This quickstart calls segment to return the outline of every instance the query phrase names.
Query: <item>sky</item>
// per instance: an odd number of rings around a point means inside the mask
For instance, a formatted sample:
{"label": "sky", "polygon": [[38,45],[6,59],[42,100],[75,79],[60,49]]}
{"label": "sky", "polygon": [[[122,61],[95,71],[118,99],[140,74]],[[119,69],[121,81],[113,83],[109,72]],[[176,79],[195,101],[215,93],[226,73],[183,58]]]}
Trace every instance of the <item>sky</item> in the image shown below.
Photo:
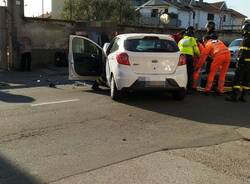
{"label": "sky", "polygon": [[[250,0],[225,0],[228,7],[229,8],[233,9],[245,15],[249,18],[250,18],[250,10],[249,12],[250,4]],[[204,1],[209,3],[214,2],[219,2],[223,0],[204,0]]]}
{"label": "sky", "polygon": [[51,11],[51,0],[24,0],[25,10],[25,16],[29,17],[38,16],[42,14],[42,2],[44,2],[44,14]]}
{"label": "sky", "polygon": [[[44,2],[44,13],[50,12],[51,10],[51,0],[24,0],[25,10],[25,16],[29,17],[38,16],[42,14],[42,2]],[[3,6],[5,4],[4,1],[5,0],[0,0],[0,6]]]}
{"label": "sky", "polygon": [[[250,10],[249,12],[250,4],[250,0],[225,0],[229,8],[230,8],[234,9],[250,18]],[[24,0],[25,2],[25,16],[31,16],[29,17],[41,15],[42,11],[42,0]],[[51,0],[43,0],[44,2],[45,7],[44,8],[44,13],[52,11],[51,10]],[[218,2],[223,0],[204,0],[204,2],[210,2],[208,3],[214,2]],[[0,5],[4,5],[3,0],[0,0]]]}

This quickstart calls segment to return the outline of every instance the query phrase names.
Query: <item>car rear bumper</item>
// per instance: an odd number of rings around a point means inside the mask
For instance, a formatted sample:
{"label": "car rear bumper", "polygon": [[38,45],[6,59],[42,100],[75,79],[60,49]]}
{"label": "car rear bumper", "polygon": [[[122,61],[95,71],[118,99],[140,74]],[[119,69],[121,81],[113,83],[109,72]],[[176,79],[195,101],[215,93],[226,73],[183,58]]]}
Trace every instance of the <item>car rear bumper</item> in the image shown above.
{"label": "car rear bumper", "polygon": [[164,81],[142,81],[138,80],[133,83],[130,87],[126,87],[121,90],[128,90],[145,91],[172,91],[181,90],[185,90],[185,88],[184,87],[180,87],[176,81],[172,79],[167,79]]}
{"label": "car rear bumper", "polygon": [[114,76],[115,80],[118,90],[122,90],[124,88],[143,89],[147,90],[148,89],[161,89],[161,88],[165,90],[169,88],[170,90],[173,89],[186,88],[187,82],[187,77],[186,66],[181,66],[172,74],[136,74],[133,72],[129,71],[116,73]]}

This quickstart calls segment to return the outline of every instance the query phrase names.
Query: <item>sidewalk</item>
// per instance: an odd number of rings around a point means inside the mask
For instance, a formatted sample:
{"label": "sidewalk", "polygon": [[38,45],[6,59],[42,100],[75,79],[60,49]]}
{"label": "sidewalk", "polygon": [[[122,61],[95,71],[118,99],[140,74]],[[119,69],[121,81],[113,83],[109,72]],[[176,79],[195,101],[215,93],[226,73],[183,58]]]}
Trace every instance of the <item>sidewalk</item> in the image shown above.
{"label": "sidewalk", "polygon": [[52,67],[48,68],[42,69],[37,69],[30,72],[12,71],[1,71],[0,69],[0,89],[7,89],[20,88],[31,87],[46,86],[52,84],[58,85],[59,84],[69,84],[72,82],[68,81],[68,68],[64,67]]}
{"label": "sidewalk", "polygon": [[51,184],[125,184],[249,184],[250,178],[249,153],[250,143],[246,141],[240,140],[219,145],[197,148],[189,148],[170,151],[162,151],[154,153],[111,165],[102,167],[60,179],[57,181],[51,182]]}

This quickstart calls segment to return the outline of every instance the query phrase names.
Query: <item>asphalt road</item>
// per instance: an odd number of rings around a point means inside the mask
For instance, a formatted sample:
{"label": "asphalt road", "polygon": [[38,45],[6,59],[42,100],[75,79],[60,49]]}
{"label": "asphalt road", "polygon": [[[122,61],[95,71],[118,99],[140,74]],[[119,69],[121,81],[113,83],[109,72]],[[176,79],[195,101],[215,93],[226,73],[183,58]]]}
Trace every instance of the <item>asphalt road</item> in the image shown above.
{"label": "asphalt road", "polygon": [[189,96],[183,101],[179,102],[164,94],[152,94],[138,93],[129,95],[120,102],[115,102],[110,99],[107,90],[97,93],[84,86],[61,85],[56,88],[50,88],[46,86],[0,90],[0,184],[23,184],[50,183],[59,182],[73,176],[91,172],[127,161],[163,151],[172,151],[187,148],[196,148],[216,145],[244,139],[236,130],[240,127],[249,127],[250,117],[250,103],[231,103],[224,101],[224,97],[196,95]]}

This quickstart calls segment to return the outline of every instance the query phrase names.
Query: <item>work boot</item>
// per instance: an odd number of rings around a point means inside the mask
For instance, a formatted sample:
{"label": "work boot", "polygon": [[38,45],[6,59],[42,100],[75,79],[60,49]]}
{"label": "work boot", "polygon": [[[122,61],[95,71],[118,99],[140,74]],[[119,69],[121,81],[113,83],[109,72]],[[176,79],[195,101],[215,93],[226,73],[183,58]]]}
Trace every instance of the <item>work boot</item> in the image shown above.
{"label": "work boot", "polygon": [[247,91],[243,89],[243,90],[239,99],[239,101],[243,102],[247,102],[246,95],[247,95]]}
{"label": "work boot", "polygon": [[223,96],[224,93],[216,88],[214,91],[214,95],[217,96]]}
{"label": "work boot", "polygon": [[96,82],[92,85],[92,89],[95,91],[101,91],[101,88],[100,88],[98,83]]}
{"label": "work boot", "polygon": [[211,91],[204,91],[204,95],[208,96],[211,95]]}
{"label": "work boot", "polygon": [[230,96],[226,97],[226,99],[224,100],[234,102],[238,102],[238,95],[239,91],[237,89],[233,89],[233,90]]}

